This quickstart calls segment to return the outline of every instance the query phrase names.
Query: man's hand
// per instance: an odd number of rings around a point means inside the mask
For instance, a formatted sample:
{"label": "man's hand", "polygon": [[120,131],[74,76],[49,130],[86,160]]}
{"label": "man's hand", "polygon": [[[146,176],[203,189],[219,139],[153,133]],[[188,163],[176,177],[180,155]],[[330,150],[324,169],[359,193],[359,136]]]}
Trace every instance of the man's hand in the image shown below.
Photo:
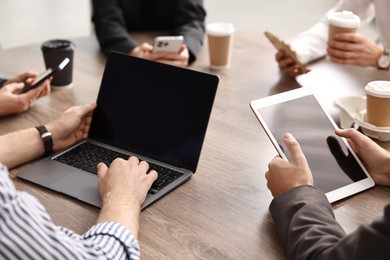
{"label": "man's hand", "polygon": [[292,58],[285,54],[286,53],[282,50],[280,50],[276,53],[275,58],[275,59],[278,63],[279,68],[283,73],[292,78],[293,78],[299,75],[303,74],[303,73],[300,68],[300,65],[293,60]]}
{"label": "man's hand", "polygon": [[368,171],[374,180],[376,184],[390,186],[390,153],[382,148],[368,137],[354,129],[346,129],[344,130],[340,129],[336,130],[336,134],[342,137],[346,138],[352,148],[362,161]]}
{"label": "man's hand", "polygon": [[302,151],[298,142],[291,134],[287,133],[284,137],[284,141],[291,155],[291,162],[286,161],[279,156],[277,156],[270,162],[268,166],[269,170],[264,174],[268,182],[267,185],[268,188],[271,192],[274,197],[278,196],[288,191],[293,188],[303,185],[313,185],[313,178],[308,164],[305,156]]}
{"label": "man's hand", "polygon": [[186,45],[182,45],[178,53],[174,53],[160,52],[154,53],[153,50],[153,46],[147,43],[143,43],[142,45],[133,49],[129,52],[130,55],[141,58],[154,61],[176,66],[185,67],[188,65],[189,61],[189,51]]}
{"label": "man's hand", "polygon": [[189,60],[190,54],[189,56],[189,51],[186,45],[181,45],[179,52],[180,53],[164,53],[164,55],[156,59],[156,61],[167,64],[181,67],[185,67],[188,66]]}
{"label": "man's hand", "polygon": [[333,39],[328,42],[327,52],[331,61],[341,64],[356,65],[365,67],[370,66],[375,68],[378,66],[377,62],[379,58],[383,51],[382,48],[372,41],[358,34],[354,33],[336,33]]}
{"label": "man's hand", "polygon": [[146,197],[148,191],[153,183],[157,178],[157,173],[153,170],[147,173],[149,166],[147,162],[143,161],[139,162],[138,158],[134,157],[130,157],[127,161],[119,158],[113,161],[109,168],[103,163],[98,163],[98,183],[100,196],[103,202],[102,210],[98,222],[104,222],[113,221],[121,223],[129,229],[133,235],[137,237],[139,226],[139,220],[140,208]]}
{"label": "man's hand", "polygon": [[48,95],[50,92],[50,80],[47,80],[37,88],[22,94],[19,94],[24,87],[26,83],[18,83],[7,81],[5,85],[0,89],[0,116],[12,114],[19,113],[26,111],[36,99]]}
{"label": "man's hand", "polygon": [[96,103],[94,102],[84,106],[74,106],[68,109],[64,112],[58,118],[47,124],[47,128],[52,134],[54,146],[54,151],[60,150],[65,148],[80,140],[85,139],[87,136],[91,122],[93,112],[96,107]]}

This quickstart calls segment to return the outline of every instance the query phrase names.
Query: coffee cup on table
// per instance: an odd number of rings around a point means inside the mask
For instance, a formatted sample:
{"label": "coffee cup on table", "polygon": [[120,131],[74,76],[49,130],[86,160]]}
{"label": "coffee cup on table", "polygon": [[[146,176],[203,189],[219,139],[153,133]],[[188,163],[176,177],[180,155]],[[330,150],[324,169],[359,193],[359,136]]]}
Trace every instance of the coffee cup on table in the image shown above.
{"label": "coffee cup on table", "polygon": [[223,69],[229,67],[231,54],[232,50],[233,36],[235,29],[233,23],[215,22],[207,25],[206,30],[207,34],[209,51],[210,63],[210,67],[213,69]]}
{"label": "coffee cup on table", "polygon": [[373,81],[368,83],[365,87],[366,95],[367,95],[366,106],[367,113],[366,116],[366,121],[371,124],[378,127],[390,127],[390,81]]}
{"label": "coffee cup on table", "polygon": [[336,33],[355,33],[357,29],[360,25],[360,17],[354,14],[353,12],[349,11],[343,11],[341,12],[335,12],[328,15],[329,31],[329,33],[328,40],[334,39],[333,38]]}
{"label": "coffee cup on table", "polygon": [[65,58],[69,58],[69,62],[62,71],[58,71],[53,77],[51,83],[51,87],[58,88],[73,87],[73,59],[75,47],[75,44],[67,40],[56,39],[54,40],[50,40],[45,42],[41,45],[41,49],[43,53],[44,60],[46,68],[53,68],[59,65]]}

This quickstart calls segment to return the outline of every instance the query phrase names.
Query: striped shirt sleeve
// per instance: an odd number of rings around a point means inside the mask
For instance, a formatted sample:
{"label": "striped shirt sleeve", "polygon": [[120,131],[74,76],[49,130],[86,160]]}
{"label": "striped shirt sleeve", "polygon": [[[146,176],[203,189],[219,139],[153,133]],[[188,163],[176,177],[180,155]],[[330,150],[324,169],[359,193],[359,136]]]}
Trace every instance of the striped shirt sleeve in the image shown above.
{"label": "striped shirt sleeve", "polygon": [[139,246],[138,242],[128,229],[121,224],[112,222],[100,223],[94,226],[83,235],[79,235],[68,229],[54,225],[48,213],[36,198],[24,192],[17,191],[8,176],[8,170],[2,164],[0,167],[0,259],[139,259],[140,255]]}

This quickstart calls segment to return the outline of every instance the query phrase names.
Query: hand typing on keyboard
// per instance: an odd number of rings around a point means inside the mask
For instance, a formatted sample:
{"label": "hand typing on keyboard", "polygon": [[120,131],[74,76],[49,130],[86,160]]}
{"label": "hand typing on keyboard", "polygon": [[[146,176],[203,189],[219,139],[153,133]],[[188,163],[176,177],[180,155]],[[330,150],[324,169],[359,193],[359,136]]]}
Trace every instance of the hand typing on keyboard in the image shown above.
{"label": "hand typing on keyboard", "polygon": [[[58,161],[89,172],[97,174],[97,170],[96,165],[102,161],[108,168],[116,158],[128,159],[130,157],[123,153],[118,152],[105,147],[99,146],[95,144],[87,142],[84,142],[76,147],[54,158],[54,160]],[[164,188],[175,180],[184,174],[178,171],[149,162],[149,170],[155,170],[158,174],[158,178],[153,184],[149,192],[151,194],[155,194]]]}
{"label": "hand typing on keyboard", "polygon": [[127,160],[118,158],[113,161],[109,167],[103,163],[99,163],[97,168],[98,172],[98,183],[100,196],[103,202],[100,216],[97,222],[104,222],[108,220],[118,222],[125,225],[136,237],[138,233],[140,208],[145,199],[148,192],[158,175],[156,171],[152,169],[148,174],[149,164],[144,161],[140,161],[135,157],[131,157]]}

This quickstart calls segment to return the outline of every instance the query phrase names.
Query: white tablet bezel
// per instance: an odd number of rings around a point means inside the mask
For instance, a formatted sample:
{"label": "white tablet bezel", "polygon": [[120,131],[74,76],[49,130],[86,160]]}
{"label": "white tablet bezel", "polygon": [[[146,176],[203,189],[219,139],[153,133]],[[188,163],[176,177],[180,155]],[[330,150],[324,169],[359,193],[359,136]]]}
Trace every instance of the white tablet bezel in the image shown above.
{"label": "white tablet bezel", "polygon": [[[254,100],[249,104],[252,110],[256,116],[264,130],[274,146],[278,153],[283,159],[287,160],[286,156],[280,147],[273,134],[260,114],[259,115],[258,109],[285,102],[307,96],[312,95],[317,101],[320,107],[335,129],[339,128],[329,114],[325,111],[323,107],[315,96],[310,88],[306,87],[300,88],[281,93],[256,100]],[[368,178],[346,185],[342,187],[329,192],[325,193],[330,203],[334,202],[352,195],[367,189],[374,186],[375,184],[373,180],[364,166],[353,150],[345,139],[346,138],[342,138],[343,141],[348,149],[357,161],[360,166]]]}

